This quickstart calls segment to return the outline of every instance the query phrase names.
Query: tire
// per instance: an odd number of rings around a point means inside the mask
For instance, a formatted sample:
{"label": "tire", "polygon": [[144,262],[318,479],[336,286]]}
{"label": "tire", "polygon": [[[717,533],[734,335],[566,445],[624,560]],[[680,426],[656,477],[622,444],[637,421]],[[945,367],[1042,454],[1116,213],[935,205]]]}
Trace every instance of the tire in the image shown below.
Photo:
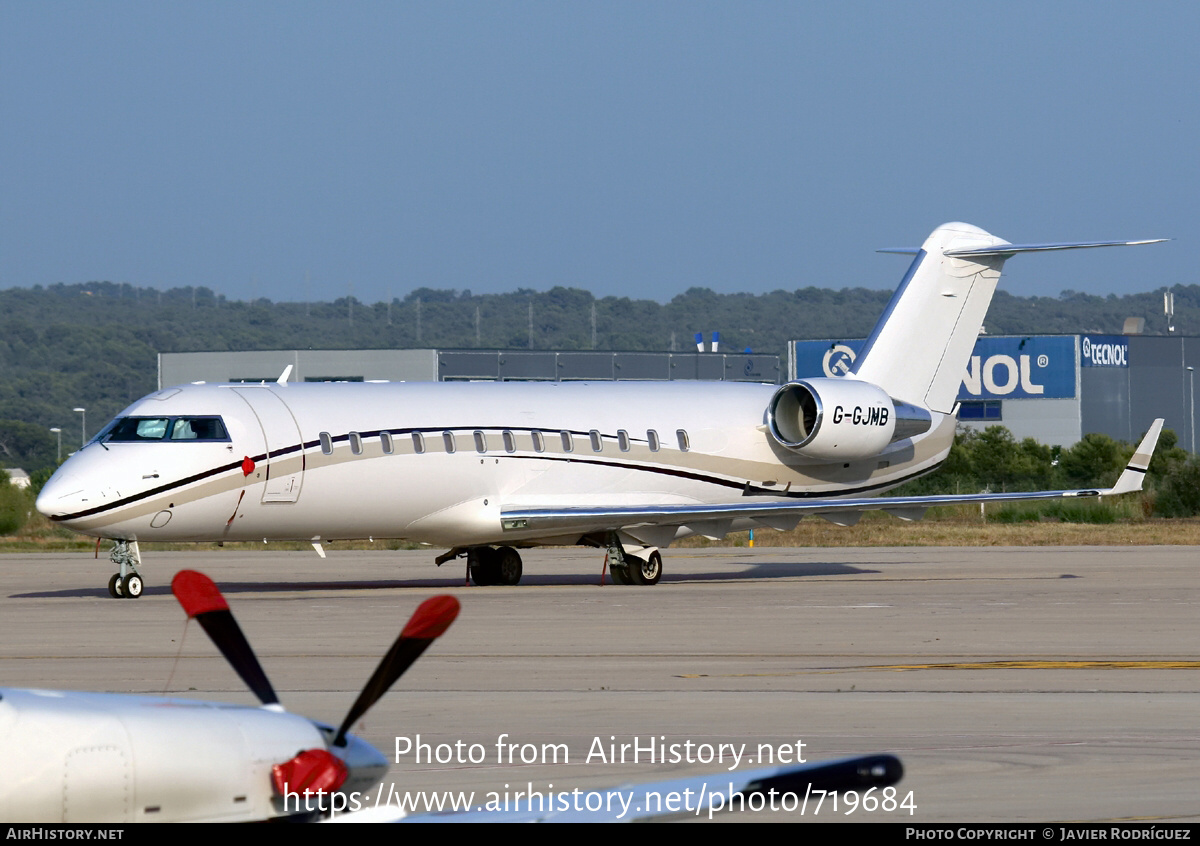
{"label": "tire", "polygon": [[125,597],[135,599],[141,597],[143,590],[143,585],[142,578],[137,573],[131,573],[126,575],[121,586]]}
{"label": "tire", "polygon": [[641,585],[654,585],[658,583],[662,574],[662,560],[659,551],[654,551],[646,558],[630,555],[625,555],[629,564],[628,573],[632,584]]}
{"label": "tire", "polygon": [[619,585],[628,585],[632,584],[628,572],[628,567],[618,566],[610,566],[610,573],[613,583]]}
{"label": "tire", "polygon": [[492,586],[499,583],[500,573],[496,551],[488,547],[478,547],[468,550],[468,562],[472,580],[476,586]]}
{"label": "tire", "polygon": [[122,581],[119,573],[113,574],[108,583],[108,592],[112,598],[120,599],[124,597]]}
{"label": "tire", "polygon": [[520,555],[514,548],[505,546],[493,551],[496,573],[496,584],[508,586],[514,586],[519,583],[523,572],[523,567]]}

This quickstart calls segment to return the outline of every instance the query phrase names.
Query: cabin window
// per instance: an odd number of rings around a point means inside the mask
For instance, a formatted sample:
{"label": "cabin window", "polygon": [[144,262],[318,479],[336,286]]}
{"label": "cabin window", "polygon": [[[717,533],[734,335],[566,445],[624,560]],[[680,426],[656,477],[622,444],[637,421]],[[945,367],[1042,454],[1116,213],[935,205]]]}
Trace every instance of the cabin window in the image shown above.
{"label": "cabin window", "polygon": [[619,449],[624,452],[628,452],[630,449],[630,440],[627,431],[622,429],[617,431],[617,440]]}
{"label": "cabin window", "polygon": [[690,443],[688,435],[686,431],[681,429],[676,432],[679,449],[684,452],[690,451]]}
{"label": "cabin window", "polygon": [[562,447],[564,452],[573,452],[573,442],[572,435],[569,431],[565,431],[560,432],[561,436]]}
{"label": "cabin window", "polygon": [[388,432],[380,432],[381,447],[384,454],[392,454],[394,450],[393,440],[391,434]]}
{"label": "cabin window", "polygon": [[660,448],[660,441],[659,436],[656,430],[651,429],[647,431],[647,437],[649,448],[652,452],[658,452]]}
{"label": "cabin window", "polygon": [[602,441],[602,437],[599,431],[593,429],[588,433],[593,451],[597,452],[601,452],[603,447]]}
{"label": "cabin window", "polygon": [[487,444],[485,435],[481,430],[476,430],[473,434],[476,451],[481,454],[487,452]]}
{"label": "cabin window", "polygon": [[516,449],[515,439],[513,433],[509,430],[504,430],[502,433],[503,447],[507,453],[514,453]]}
{"label": "cabin window", "polygon": [[320,432],[319,437],[320,445],[322,453],[326,455],[331,455],[333,452],[333,446],[331,437],[328,432]]}
{"label": "cabin window", "polygon": [[361,455],[363,451],[363,444],[361,435],[356,432],[350,432],[348,437],[351,451],[354,455]]}
{"label": "cabin window", "polygon": [[422,433],[418,432],[413,432],[412,435],[413,449],[415,454],[422,454],[426,451],[425,441]]}
{"label": "cabin window", "polygon": [[545,452],[545,442],[543,434],[538,431],[532,431],[531,435],[534,451],[540,453]]}
{"label": "cabin window", "polygon": [[455,452],[455,441],[453,433],[449,431],[444,431],[443,436],[444,448],[446,453],[451,454]]}

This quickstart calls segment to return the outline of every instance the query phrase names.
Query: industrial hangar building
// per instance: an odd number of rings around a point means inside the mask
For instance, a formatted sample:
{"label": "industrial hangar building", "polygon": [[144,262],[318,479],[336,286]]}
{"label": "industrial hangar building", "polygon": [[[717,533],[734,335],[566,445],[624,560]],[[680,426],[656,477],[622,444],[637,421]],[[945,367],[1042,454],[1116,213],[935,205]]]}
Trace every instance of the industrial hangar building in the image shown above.
{"label": "industrial hangar building", "polygon": [[[967,427],[1006,426],[1019,440],[1029,436],[1045,444],[1070,447],[1088,433],[1099,432],[1124,441],[1134,441],[1160,416],[1178,433],[1180,446],[1194,450],[1194,368],[1200,367],[1200,337],[1083,334],[1077,335],[979,336],[960,390],[960,421]],[[674,380],[749,381],[776,384],[795,378],[845,375],[865,341],[825,339],[790,342],[785,364],[778,356],[746,353],[481,350],[296,350],[159,354],[159,387],[192,382],[273,381],[291,364],[291,381]]]}
{"label": "industrial hangar building", "polygon": [[579,381],[626,380],[659,381],[687,380],[781,382],[785,374],[779,356],[742,353],[479,350],[416,349],[412,350],[307,350],[176,353],[158,355],[159,387],[194,382],[275,381],[289,364],[293,366],[290,381]]}

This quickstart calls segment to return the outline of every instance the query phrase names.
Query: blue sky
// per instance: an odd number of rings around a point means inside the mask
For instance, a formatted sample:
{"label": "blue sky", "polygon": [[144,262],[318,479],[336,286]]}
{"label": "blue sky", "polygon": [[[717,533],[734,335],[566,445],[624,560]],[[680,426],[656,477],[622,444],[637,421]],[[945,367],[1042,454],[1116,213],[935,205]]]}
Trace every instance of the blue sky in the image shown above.
{"label": "blue sky", "polygon": [[1169,245],[1017,257],[1008,266],[1006,290],[1023,295],[1073,289],[1108,295],[1195,282],[1200,126],[1200,3],[1004,3],[416,2],[0,2],[0,287],[107,280],[163,288],[201,284],[234,298],[382,300],[424,287],[496,292],[567,285],[611,295],[667,300],[693,286],[752,293],[809,286],[891,288],[903,276],[905,258],[875,254],[876,247],[917,245],[940,222],[965,219],[1013,242],[1171,237]]}

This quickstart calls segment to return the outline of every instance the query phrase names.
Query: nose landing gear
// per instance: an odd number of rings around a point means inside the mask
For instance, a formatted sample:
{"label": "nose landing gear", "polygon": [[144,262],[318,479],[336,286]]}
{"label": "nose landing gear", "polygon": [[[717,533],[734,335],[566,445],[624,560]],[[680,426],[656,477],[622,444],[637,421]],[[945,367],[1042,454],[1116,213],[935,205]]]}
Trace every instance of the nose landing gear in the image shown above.
{"label": "nose landing gear", "polygon": [[137,569],[140,564],[140,554],[137,542],[114,539],[113,549],[110,553],[110,560],[119,567],[119,571],[111,576],[108,585],[108,592],[112,598],[139,598],[143,591],[143,580]]}

